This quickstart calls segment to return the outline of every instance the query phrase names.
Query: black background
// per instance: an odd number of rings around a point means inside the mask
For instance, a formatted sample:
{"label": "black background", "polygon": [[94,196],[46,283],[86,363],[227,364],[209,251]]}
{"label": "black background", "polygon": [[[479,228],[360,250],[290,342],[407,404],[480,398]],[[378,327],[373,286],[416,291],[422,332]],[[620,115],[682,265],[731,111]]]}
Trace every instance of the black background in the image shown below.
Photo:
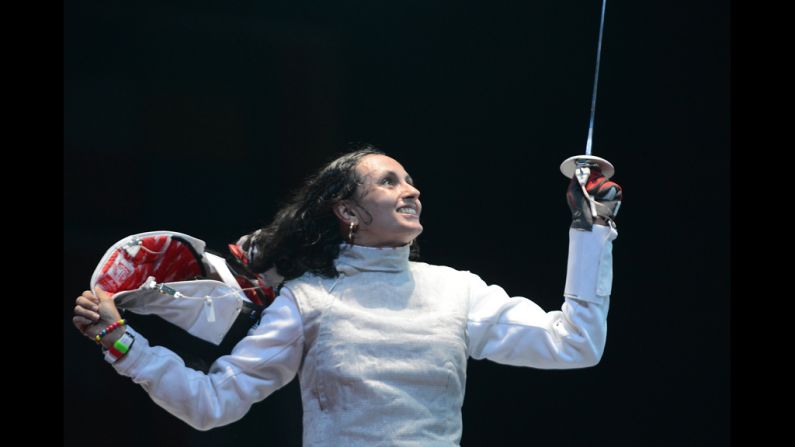
{"label": "black background", "polygon": [[[516,2],[407,1],[397,2],[349,1],[186,2],[64,2],[64,444],[84,444],[87,436],[119,445],[237,446],[246,444],[301,445],[301,410],[297,380],[254,407],[240,422],[206,432],[195,431],[154,404],[139,386],[117,375],[70,323],[74,298],[87,288],[93,268],[110,245],[129,234],[164,229],[191,234],[216,249],[269,222],[283,199],[309,175],[356,141],[374,143],[402,163],[422,190],[424,234],[420,237],[423,261],[470,271],[550,310],[559,308],[565,275],[569,213],[564,197],[567,181],[557,169],[562,160],[585,150],[601,3],[597,1]],[[469,361],[462,445],[729,445],[729,3],[724,1],[608,2],[594,137],[594,153],[613,162],[625,193],[614,250],[615,272],[607,349],[598,367],[571,371],[546,371]],[[193,342],[155,319],[141,318],[136,325],[153,343],[179,347]]]}

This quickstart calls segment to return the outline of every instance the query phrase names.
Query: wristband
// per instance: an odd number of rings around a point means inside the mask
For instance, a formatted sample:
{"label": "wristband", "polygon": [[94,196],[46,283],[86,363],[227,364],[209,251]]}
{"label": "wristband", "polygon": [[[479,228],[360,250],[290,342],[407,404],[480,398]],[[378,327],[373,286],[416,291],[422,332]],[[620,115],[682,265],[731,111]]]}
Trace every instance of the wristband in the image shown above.
{"label": "wristband", "polygon": [[104,351],[105,355],[104,357],[107,362],[113,364],[126,354],[132,346],[135,340],[135,336],[128,332],[125,332],[110,348]]}

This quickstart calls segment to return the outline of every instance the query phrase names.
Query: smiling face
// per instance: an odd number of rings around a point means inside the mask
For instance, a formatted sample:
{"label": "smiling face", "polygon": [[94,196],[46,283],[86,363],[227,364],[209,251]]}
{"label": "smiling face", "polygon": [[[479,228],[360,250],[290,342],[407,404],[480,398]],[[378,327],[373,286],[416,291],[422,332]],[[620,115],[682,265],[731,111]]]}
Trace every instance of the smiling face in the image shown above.
{"label": "smiling face", "polygon": [[420,191],[413,186],[413,181],[401,164],[386,155],[366,155],[356,167],[356,172],[361,181],[352,200],[344,200],[335,205],[334,212],[340,220],[346,240],[349,226],[351,222],[358,224],[358,229],[355,234],[354,244],[377,247],[395,247],[407,245],[421,233],[423,228],[419,220],[422,208],[419,199]]}

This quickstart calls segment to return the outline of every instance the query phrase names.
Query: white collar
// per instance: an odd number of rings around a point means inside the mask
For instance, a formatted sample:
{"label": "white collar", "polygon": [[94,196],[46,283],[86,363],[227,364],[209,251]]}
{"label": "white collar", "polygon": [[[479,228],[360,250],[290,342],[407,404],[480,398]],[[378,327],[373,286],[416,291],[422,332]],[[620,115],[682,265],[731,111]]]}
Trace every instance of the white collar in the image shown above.
{"label": "white collar", "polygon": [[408,269],[409,264],[410,244],[398,247],[371,247],[342,243],[340,247],[340,253],[335,262],[335,266],[338,271],[342,273],[351,274],[357,271],[400,272]]}

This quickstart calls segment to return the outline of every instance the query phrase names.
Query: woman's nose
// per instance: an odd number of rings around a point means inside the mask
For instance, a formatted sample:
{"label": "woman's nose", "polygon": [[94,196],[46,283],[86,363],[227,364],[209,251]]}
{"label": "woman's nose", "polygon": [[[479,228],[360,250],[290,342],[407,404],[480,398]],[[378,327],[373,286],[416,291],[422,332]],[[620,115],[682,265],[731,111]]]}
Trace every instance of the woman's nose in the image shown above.
{"label": "woman's nose", "polygon": [[414,197],[418,198],[420,195],[420,191],[413,185],[409,183],[405,183],[406,187],[405,190],[410,197]]}

